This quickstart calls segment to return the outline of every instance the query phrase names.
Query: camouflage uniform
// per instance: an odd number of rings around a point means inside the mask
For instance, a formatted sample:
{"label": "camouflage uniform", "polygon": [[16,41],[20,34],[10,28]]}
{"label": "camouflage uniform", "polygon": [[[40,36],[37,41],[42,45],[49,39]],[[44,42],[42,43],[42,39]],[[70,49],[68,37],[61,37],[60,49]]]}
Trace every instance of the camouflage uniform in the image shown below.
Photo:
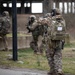
{"label": "camouflage uniform", "polygon": [[[46,47],[45,43],[47,39],[47,30],[49,26],[51,23],[51,15],[52,14],[49,13],[45,14],[44,18],[40,19],[42,20],[39,19],[41,25],[43,25],[43,33],[42,38],[42,42],[40,46],[40,48],[43,52],[43,49],[47,48]],[[42,30],[42,29],[41,28],[41,30]],[[40,32],[41,32],[41,31],[40,30]]]}
{"label": "camouflage uniform", "polygon": [[5,50],[8,50],[8,46],[6,34],[8,34],[9,33],[10,23],[9,13],[6,11],[4,11],[1,18],[0,17],[0,21],[2,24],[0,31],[0,35],[2,38],[4,44]]}
{"label": "camouflage uniform", "polygon": [[45,41],[44,43],[46,37],[47,29],[50,21],[49,21],[47,17],[45,18],[39,18],[39,23],[40,23],[42,27],[40,29],[40,33],[42,33],[41,37],[42,35],[41,39],[42,37],[41,42],[41,43],[39,47],[39,50],[42,54],[45,47],[45,43],[44,45]]}
{"label": "camouflage uniform", "polygon": [[29,32],[32,32],[32,41],[30,42],[30,46],[34,51],[34,53],[40,52],[38,50],[38,42],[37,44],[39,35],[38,32],[38,27],[37,29],[38,24],[36,18],[36,16],[35,15],[31,15],[29,18],[29,21],[27,27],[28,25],[27,30],[28,28]]}
{"label": "camouflage uniform", "polygon": [[[41,18],[40,18],[37,20],[36,20],[34,15],[32,15],[31,14],[29,23],[28,28],[32,33],[33,38],[31,44],[30,42],[30,46],[34,51],[34,53],[41,52],[39,53],[43,53],[43,48],[42,41],[42,37],[40,40],[40,36],[43,36],[44,32],[45,32],[47,27],[46,28],[46,24],[45,19]],[[34,18],[34,21],[31,22],[31,19]],[[40,43],[37,42],[41,41],[40,42]],[[45,24],[45,25],[44,26],[44,24]]]}
{"label": "camouflage uniform", "polygon": [[[53,40],[50,38],[50,34],[51,30],[50,32],[51,28],[49,27],[48,26],[48,31],[46,45],[47,49],[46,50],[46,54],[48,61],[48,63],[50,67],[50,73],[49,71],[48,75],[63,75],[62,70],[62,52],[61,48],[62,42],[61,40]],[[54,15],[51,17],[55,17],[59,15],[57,14],[61,15],[60,12],[57,11],[59,9],[55,9],[56,11],[55,13],[54,11],[55,15],[52,13]],[[52,20],[54,20],[53,18]]]}

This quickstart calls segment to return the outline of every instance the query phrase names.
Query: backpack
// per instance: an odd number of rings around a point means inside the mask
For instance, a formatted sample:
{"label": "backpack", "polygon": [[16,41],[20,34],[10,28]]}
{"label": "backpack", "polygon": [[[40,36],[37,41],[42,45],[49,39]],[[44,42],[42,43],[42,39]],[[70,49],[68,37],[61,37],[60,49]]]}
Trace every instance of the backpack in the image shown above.
{"label": "backpack", "polygon": [[51,40],[65,40],[66,34],[66,30],[65,21],[61,19],[57,18],[57,19],[52,21],[52,23],[50,27],[50,36]]}
{"label": "backpack", "polygon": [[9,19],[5,17],[6,18],[1,18],[0,21],[0,34],[8,34],[9,32],[8,33],[10,26],[10,20]]}

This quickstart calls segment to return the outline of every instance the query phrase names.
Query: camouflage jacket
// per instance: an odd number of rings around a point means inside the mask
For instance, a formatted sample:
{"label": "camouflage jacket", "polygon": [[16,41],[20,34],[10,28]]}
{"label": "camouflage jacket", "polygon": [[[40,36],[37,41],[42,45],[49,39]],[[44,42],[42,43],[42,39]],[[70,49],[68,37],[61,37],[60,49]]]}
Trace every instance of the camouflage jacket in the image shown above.
{"label": "camouflage jacket", "polygon": [[30,26],[29,24],[29,29],[32,31],[39,25],[36,19]]}
{"label": "camouflage jacket", "polygon": [[[50,48],[54,48],[58,47],[59,44],[56,44],[56,42],[59,43],[60,41],[61,40],[57,41],[57,40],[54,41],[53,42],[51,37],[53,25],[59,22],[56,21],[56,16],[54,16],[53,18],[52,16],[52,21],[50,26],[48,26],[47,33],[47,35],[45,39],[46,46]],[[65,21],[62,17],[61,20],[62,18],[61,23],[65,26],[66,26]]]}
{"label": "camouflage jacket", "polygon": [[0,28],[0,35],[5,35],[9,33],[9,29],[11,24],[10,22],[10,18],[8,17],[1,17],[0,20],[1,25]]}

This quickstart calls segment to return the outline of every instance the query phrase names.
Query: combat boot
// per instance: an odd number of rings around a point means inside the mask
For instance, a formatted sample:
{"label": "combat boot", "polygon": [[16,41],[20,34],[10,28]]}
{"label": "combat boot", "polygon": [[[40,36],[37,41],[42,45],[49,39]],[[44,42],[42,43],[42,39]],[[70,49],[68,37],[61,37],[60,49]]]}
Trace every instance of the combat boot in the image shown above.
{"label": "combat boot", "polygon": [[64,75],[64,74],[60,68],[57,73],[59,74],[57,75]]}

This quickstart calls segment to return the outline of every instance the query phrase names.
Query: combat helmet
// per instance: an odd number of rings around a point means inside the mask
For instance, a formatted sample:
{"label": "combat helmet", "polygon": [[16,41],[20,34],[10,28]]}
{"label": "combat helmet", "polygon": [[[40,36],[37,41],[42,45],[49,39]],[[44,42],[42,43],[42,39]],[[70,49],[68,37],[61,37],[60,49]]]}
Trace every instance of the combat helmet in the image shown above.
{"label": "combat helmet", "polygon": [[62,11],[61,13],[60,9],[56,8],[54,9],[52,9],[51,12],[51,16],[60,15],[62,15]]}
{"label": "combat helmet", "polygon": [[51,15],[51,13],[47,13],[46,12],[45,17],[50,17]]}
{"label": "combat helmet", "polygon": [[36,16],[34,15],[30,15],[29,19],[30,18],[31,19],[32,18],[36,19]]}
{"label": "combat helmet", "polygon": [[1,14],[4,16],[9,16],[9,12],[7,11],[5,11]]}
{"label": "combat helmet", "polygon": [[59,10],[61,9],[55,8],[56,12],[56,15],[61,15],[63,13]]}

